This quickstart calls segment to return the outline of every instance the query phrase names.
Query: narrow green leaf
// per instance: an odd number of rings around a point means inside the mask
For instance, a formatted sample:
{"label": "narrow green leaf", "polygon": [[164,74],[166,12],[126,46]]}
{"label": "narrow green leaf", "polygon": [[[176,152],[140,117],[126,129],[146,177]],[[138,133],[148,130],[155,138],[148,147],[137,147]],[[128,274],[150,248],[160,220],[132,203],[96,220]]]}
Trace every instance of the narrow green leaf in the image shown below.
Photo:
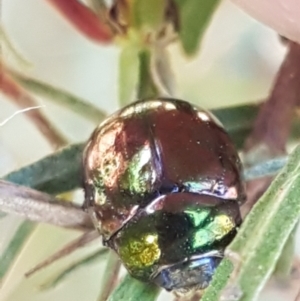
{"label": "narrow green leaf", "polygon": [[278,261],[275,268],[274,275],[277,279],[279,281],[282,283],[286,282],[286,283],[290,280],[291,272],[294,260],[296,238],[296,234],[298,227],[299,223],[297,223],[297,224],[290,235],[285,245]]}
{"label": "narrow green leaf", "polygon": [[237,148],[242,148],[246,137],[247,137],[251,130],[258,112],[261,103],[254,103],[252,104],[248,104],[231,107],[221,108],[217,109],[213,109],[212,112],[221,122],[232,139]]}
{"label": "narrow green leaf", "polygon": [[101,122],[105,118],[106,114],[96,107],[90,103],[68,92],[39,81],[25,76],[11,70],[10,71],[11,76],[23,87],[29,91],[37,94],[41,96],[45,97],[49,100],[70,110],[87,119],[92,121],[97,124]]}
{"label": "narrow green leaf", "polygon": [[205,291],[205,293],[201,299],[201,301],[217,301],[218,299],[219,293],[224,287],[229,278],[229,276],[233,269],[233,266],[229,259],[224,258],[218,268],[216,273],[212,280],[210,285],[209,286]]}
{"label": "narrow green leaf", "polygon": [[10,173],[3,177],[3,179],[17,184],[29,187],[45,192],[53,194],[57,194],[72,190],[81,186],[81,181],[82,153],[84,148],[84,144],[74,144],[44,158],[34,163],[24,167],[16,171]]}
{"label": "narrow green leaf", "polygon": [[131,20],[132,26],[140,29],[144,27],[152,29],[157,29],[162,26],[163,21],[166,2],[165,0],[133,0],[131,8]]}
{"label": "narrow green leaf", "polygon": [[188,55],[194,54],[197,50],[200,41],[213,14],[215,9],[220,1],[218,0],[175,0],[179,13],[180,24],[179,27],[179,35],[183,48]]}
{"label": "narrow green leaf", "polygon": [[121,265],[121,262],[116,253],[112,251],[110,251],[108,257],[108,258],[104,272],[105,278],[103,282],[102,280],[101,287],[101,291],[99,296],[98,301],[106,301],[111,293],[115,287],[118,277]]}
{"label": "narrow green leaf", "polygon": [[139,75],[139,50],[137,46],[132,44],[127,44],[122,50],[119,61],[119,102],[121,107],[126,105],[133,101],[135,98]]}
{"label": "narrow green leaf", "polygon": [[29,221],[23,221],[12,238],[9,244],[0,257],[0,281],[2,281],[8,271],[17,258],[27,240],[34,229],[36,225],[33,223]]}
{"label": "narrow green leaf", "polygon": [[[299,200],[300,186],[300,146],[298,146],[291,156],[287,164],[273,182],[267,191],[261,198],[246,218],[238,234],[232,243],[227,249],[227,253],[234,264],[234,271],[231,278],[222,294],[221,298],[228,299],[228,292],[232,293],[233,290],[241,293],[237,295],[236,301],[251,301],[255,300],[273,271],[289,236],[300,218],[300,204]],[[226,278],[222,264],[215,275],[216,281]],[[207,298],[205,293],[206,301],[214,301],[219,300],[216,298]],[[216,292],[215,296],[220,296],[221,292],[220,287]]]}
{"label": "narrow green leaf", "polygon": [[[245,139],[251,131],[255,120],[259,110],[261,106],[260,102],[256,103],[252,103],[235,106],[215,109],[211,110],[212,112],[221,122],[232,139],[237,148],[243,147]],[[295,113],[292,123],[291,139],[298,139],[300,132],[300,124],[299,119]]]}
{"label": "narrow green leaf", "polygon": [[159,293],[159,288],[150,284],[144,283],[141,282],[132,278],[131,276],[127,275],[125,278],[112,294],[107,301],[152,301],[156,300],[157,297]]}
{"label": "narrow green leaf", "polygon": [[140,66],[139,72],[138,91],[138,97],[139,99],[143,99],[160,96],[157,88],[153,80],[151,69],[151,54],[150,50],[145,50],[140,52],[139,54]]}
{"label": "narrow green leaf", "polygon": [[98,260],[108,253],[108,249],[104,248],[98,250],[92,254],[87,256],[82,259],[79,260],[72,264],[57,275],[50,280],[45,283],[41,285],[41,289],[44,290],[53,288],[59,284],[63,281],[70,275],[77,270],[83,266],[96,262]]}
{"label": "narrow green leaf", "polygon": [[220,121],[223,124],[227,131],[234,133],[235,131],[239,131],[242,129],[247,129],[251,128],[259,110],[261,103],[252,103],[248,104],[215,109],[212,109],[212,112]]}

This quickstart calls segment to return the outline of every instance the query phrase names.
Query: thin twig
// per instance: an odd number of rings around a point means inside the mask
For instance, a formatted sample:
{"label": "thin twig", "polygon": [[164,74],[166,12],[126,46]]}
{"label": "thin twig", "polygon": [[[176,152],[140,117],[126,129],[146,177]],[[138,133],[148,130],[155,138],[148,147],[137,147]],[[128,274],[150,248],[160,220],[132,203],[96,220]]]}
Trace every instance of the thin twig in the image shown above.
{"label": "thin twig", "polygon": [[63,247],[58,251],[49,257],[45,260],[41,262],[27,272],[26,272],[25,276],[28,277],[32,276],[33,274],[42,269],[48,266],[58,260],[61,259],[66,256],[69,255],[81,247],[85,246],[96,239],[99,238],[99,233],[96,231],[90,231],[83,234]]}
{"label": "thin twig", "polygon": [[41,289],[46,290],[44,289],[49,289],[54,287],[58,284],[62,282],[68,275],[84,265],[90,264],[104,255],[106,255],[109,250],[108,248],[100,248],[102,249],[98,250],[90,255],[87,256],[82,259],[79,260],[72,264],[61,272],[56,276],[50,280],[45,283],[41,285]]}
{"label": "thin twig", "polygon": [[[13,102],[22,109],[26,109],[30,107],[36,107],[37,104],[34,98],[29,94],[7,74],[7,73],[0,61],[0,91],[6,95]],[[50,143],[53,147],[61,147],[68,144],[68,142],[49,120],[44,116],[40,110],[30,110],[27,114],[31,120],[37,127],[44,136]]]}
{"label": "thin twig", "polygon": [[94,229],[90,217],[79,207],[62,201],[47,194],[25,187],[20,186],[4,181],[0,181],[0,211],[15,214],[36,222],[48,223],[54,225],[67,228],[86,230]]}

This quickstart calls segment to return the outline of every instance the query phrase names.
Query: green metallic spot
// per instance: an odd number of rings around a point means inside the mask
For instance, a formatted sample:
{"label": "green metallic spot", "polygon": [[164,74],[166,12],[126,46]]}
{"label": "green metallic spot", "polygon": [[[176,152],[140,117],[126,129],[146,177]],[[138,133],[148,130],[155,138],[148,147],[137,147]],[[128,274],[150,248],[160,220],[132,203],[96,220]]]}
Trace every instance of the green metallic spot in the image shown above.
{"label": "green metallic spot", "polygon": [[152,167],[151,161],[152,155],[151,150],[149,145],[146,145],[133,156],[125,171],[120,180],[120,188],[128,191],[132,194],[145,194],[150,189],[149,184],[152,184],[155,178],[155,173]]}
{"label": "green metallic spot", "polygon": [[196,232],[194,236],[193,243],[193,248],[199,248],[203,247],[207,245],[212,245],[215,241],[219,241],[223,238],[235,228],[235,224],[229,216],[222,214],[223,215],[218,215],[212,218],[211,217],[211,222],[206,225],[202,228],[197,231]]}
{"label": "green metallic spot", "polygon": [[199,229],[195,234],[193,242],[193,249],[199,248],[203,247],[207,245],[211,245],[214,242],[215,238],[214,233],[212,232],[207,229]]}
{"label": "green metallic spot", "polygon": [[159,248],[158,242],[158,238],[157,234],[145,233],[139,237],[139,240],[135,239],[130,239],[124,246],[120,248],[120,255],[123,260],[127,264],[128,268],[138,268],[138,269],[150,266],[154,264],[160,257],[161,252]]}
{"label": "green metallic spot", "polygon": [[220,240],[221,239],[235,228],[235,224],[231,218],[227,215],[221,214],[223,215],[216,216],[211,224],[209,225],[208,230],[214,233],[215,238],[216,240]]}
{"label": "green metallic spot", "polygon": [[191,208],[193,209],[188,209],[184,211],[187,216],[188,214],[188,216],[194,227],[198,227],[206,220],[209,215],[211,210],[204,208],[195,209]]}

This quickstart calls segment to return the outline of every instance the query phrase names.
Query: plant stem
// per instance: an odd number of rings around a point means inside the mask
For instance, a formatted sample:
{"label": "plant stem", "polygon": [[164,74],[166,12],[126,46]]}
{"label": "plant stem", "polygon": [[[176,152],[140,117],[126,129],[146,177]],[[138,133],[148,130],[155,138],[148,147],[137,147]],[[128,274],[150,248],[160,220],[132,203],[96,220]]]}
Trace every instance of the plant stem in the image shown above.
{"label": "plant stem", "polygon": [[[263,161],[285,154],[286,150],[286,146],[290,132],[292,119],[295,107],[299,101],[300,87],[300,45],[293,42],[288,42],[289,50],[278,72],[270,95],[261,108],[255,121],[253,129],[246,141],[244,147],[245,151],[244,156],[244,163],[250,165],[256,164]],[[248,210],[250,210],[262,194],[271,183],[272,178],[267,178],[262,181],[254,181],[247,184],[247,202]]]}
{"label": "plant stem", "polygon": [[252,131],[245,144],[245,149],[247,153],[260,143],[266,144],[271,155],[277,155],[285,152],[286,143],[289,135],[293,111],[299,101],[300,85],[300,45],[291,41],[289,44],[289,50],[284,61],[279,70],[269,97],[261,108],[259,112]]}
{"label": "plant stem", "polygon": [[144,49],[146,50],[142,50],[139,54],[140,66],[139,76],[138,97],[140,99],[154,98],[160,96],[157,88],[154,81],[153,80],[151,70],[151,54],[150,50]]}
{"label": "plant stem", "polygon": [[31,269],[25,274],[26,277],[30,277],[38,271],[42,269],[43,269],[56,261],[61,259],[69,255],[80,248],[87,245],[88,244],[98,238],[99,238],[99,233],[96,231],[89,231],[82,234],[77,238],[66,245],[58,251],[49,257],[48,258]]}
{"label": "plant stem", "polygon": [[86,230],[93,229],[93,226],[89,216],[81,208],[74,205],[68,205],[62,201],[44,193],[25,187],[20,186],[4,181],[0,181],[0,211],[16,214],[25,218],[33,221],[52,224],[57,226],[75,229]]}

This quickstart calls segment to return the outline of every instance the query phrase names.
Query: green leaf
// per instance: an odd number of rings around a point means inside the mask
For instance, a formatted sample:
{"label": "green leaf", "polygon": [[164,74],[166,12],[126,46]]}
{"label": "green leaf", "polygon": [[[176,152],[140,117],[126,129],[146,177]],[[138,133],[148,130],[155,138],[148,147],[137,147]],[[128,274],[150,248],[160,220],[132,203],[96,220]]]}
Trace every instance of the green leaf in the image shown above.
{"label": "green leaf", "polygon": [[[214,115],[219,119],[228,133],[232,139],[235,145],[238,149],[243,147],[245,139],[250,133],[261,105],[261,103],[251,103],[235,106],[215,109],[211,110]],[[299,139],[300,131],[300,123],[299,119],[295,113],[292,123],[291,140]]]}
{"label": "green leaf", "polygon": [[[227,253],[234,264],[234,270],[231,278],[221,296],[224,299],[228,298],[228,293],[232,293],[232,289],[240,293],[235,301],[249,301],[255,300],[269,278],[273,271],[286,243],[288,238],[299,220],[300,214],[300,204],[299,200],[300,186],[300,146],[298,146],[292,154],[287,164],[273,182],[269,188],[252,210],[246,218],[238,234],[232,243],[227,249]],[[224,273],[224,266],[221,264],[214,277],[214,281],[223,281],[229,274]],[[205,292],[205,301],[214,301],[219,300],[216,298],[208,298]],[[220,296],[221,292],[221,288],[218,289],[214,296]]]}
{"label": "green leaf", "polygon": [[199,43],[202,38],[208,24],[220,0],[174,0],[177,6],[179,13],[179,35],[184,51],[189,55],[195,54],[197,50]]}
{"label": "green leaf", "polygon": [[279,281],[282,283],[287,283],[290,279],[291,272],[294,260],[295,249],[296,237],[296,233],[298,229],[298,224],[300,223],[297,223],[297,224],[290,235],[284,247],[280,257],[276,265],[275,272],[274,270],[274,275],[277,279]]}
{"label": "green leaf", "polygon": [[29,221],[23,221],[12,238],[9,244],[0,257],[0,281],[2,281],[8,271],[17,258],[30,235],[35,228],[36,224],[33,223]]}
{"label": "green leaf", "polygon": [[242,129],[247,129],[251,128],[256,117],[260,107],[260,103],[250,103],[252,104],[247,104],[230,107],[214,109],[213,108],[212,112],[220,121],[224,126],[228,132],[232,132],[233,133]]}
{"label": "green leaf", "polygon": [[156,299],[159,293],[159,288],[148,283],[143,283],[139,281],[132,278],[131,276],[127,275],[125,278],[112,294],[109,298],[108,301],[149,301],[157,300]]}
{"label": "green leaf", "polygon": [[10,71],[10,75],[23,87],[29,91],[39,95],[45,97],[49,100],[68,109],[81,116],[98,124],[105,118],[106,114],[96,107],[90,103],[68,92],[39,81],[25,76],[11,70]]}
{"label": "green leaf", "polygon": [[162,25],[164,17],[164,13],[166,4],[165,0],[133,0],[131,8],[131,20],[132,26],[140,29],[144,27],[154,29],[158,29]]}
{"label": "green leaf", "polygon": [[221,122],[232,139],[235,144],[237,148],[241,148],[243,146],[245,138],[247,137],[251,130],[259,109],[260,104],[255,103],[249,104],[231,107],[222,108],[218,109],[213,109],[212,112]]}
{"label": "green leaf", "polygon": [[139,50],[137,46],[131,43],[126,45],[122,50],[120,55],[119,68],[119,102],[121,107],[126,105],[133,101],[135,98],[139,75]]}
{"label": "green leaf", "polygon": [[220,264],[215,275],[212,280],[209,286],[205,291],[205,293],[201,299],[201,301],[217,301],[218,299],[219,293],[224,287],[225,286],[229,276],[233,269],[233,265],[232,264],[229,260],[225,258]]}
{"label": "green leaf", "polygon": [[3,179],[17,184],[29,187],[45,192],[53,194],[58,194],[75,189],[81,186],[81,179],[82,155],[84,147],[84,144],[75,144],[65,148],[38,161],[22,168],[16,171],[10,173],[3,177]]}

